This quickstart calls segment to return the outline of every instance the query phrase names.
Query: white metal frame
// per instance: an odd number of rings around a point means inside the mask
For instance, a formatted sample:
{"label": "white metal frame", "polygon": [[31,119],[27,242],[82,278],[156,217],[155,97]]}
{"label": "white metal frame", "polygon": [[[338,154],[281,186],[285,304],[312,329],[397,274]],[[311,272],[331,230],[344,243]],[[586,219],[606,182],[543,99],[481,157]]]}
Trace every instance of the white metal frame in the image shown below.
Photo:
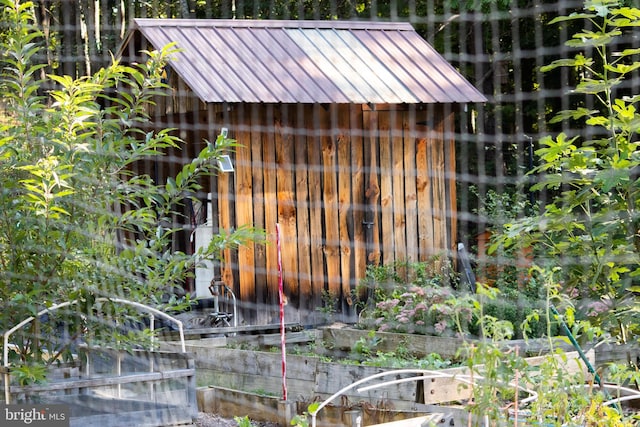
{"label": "white metal frame", "polygon": [[[28,317],[4,333],[3,338],[3,358],[5,389],[5,401],[8,405],[10,401],[10,388],[9,353],[9,338],[13,333],[42,315],[49,313],[62,308],[76,304],[78,300],[60,303],[44,309],[39,312],[34,316]],[[96,299],[96,302],[100,302],[109,301],[131,306],[143,311],[149,312],[150,318],[150,327],[151,331],[155,331],[155,316],[162,317],[176,324],[178,328],[181,342],[181,347],[182,353],[186,353],[186,348],[183,323],[179,320],[161,311],[149,306],[136,302],[120,298],[111,298],[101,297]]]}

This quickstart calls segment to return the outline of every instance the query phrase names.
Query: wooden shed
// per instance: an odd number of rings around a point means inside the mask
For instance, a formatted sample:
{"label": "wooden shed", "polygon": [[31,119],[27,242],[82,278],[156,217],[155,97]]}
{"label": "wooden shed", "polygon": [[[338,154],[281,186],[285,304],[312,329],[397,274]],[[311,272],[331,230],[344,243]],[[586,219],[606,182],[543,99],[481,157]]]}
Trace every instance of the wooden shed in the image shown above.
{"label": "wooden shed", "polygon": [[[139,57],[142,49],[160,48],[174,41],[179,49],[167,71],[172,95],[159,103],[152,115],[158,126],[177,128],[188,146],[164,163],[147,166],[157,180],[164,180],[201,148],[204,138],[213,141],[223,127],[241,146],[233,155],[234,173],[222,173],[206,185],[213,197],[212,217],[208,219],[215,229],[229,230],[247,224],[266,230],[271,244],[250,246],[226,253],[221,273],[223,281],[233,289],[243,307],[240,321],[249,324],[271,323],[277,313],[278,279],[275,226],[280,223],[285,292],[288,298],[287,320],[312,324],[327,295],[339,301],[338,309],[348,318],[354,314],[352,295],[368,264],[383,264],[398,260],[425,260],[436,254],[451,254],[456,244],[456,205],[454,124],[457,105],[487,100],[406,23],[347,21],[190,20],[171,19],[136,19],[121,54],[126,62]],[[185,239],[176,246],[183,248],[194,224],[185,224]]]}

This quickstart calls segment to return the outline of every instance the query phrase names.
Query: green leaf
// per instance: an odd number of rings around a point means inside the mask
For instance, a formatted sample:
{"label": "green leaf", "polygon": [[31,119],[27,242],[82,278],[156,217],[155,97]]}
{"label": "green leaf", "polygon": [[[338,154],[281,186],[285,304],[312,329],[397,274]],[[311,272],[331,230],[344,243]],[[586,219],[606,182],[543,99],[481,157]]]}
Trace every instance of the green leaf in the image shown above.
{"label": "green leaf", "polygon": [[569,47],[575,48],[594,47],[599,47],[607,45],[611,43],[615,40],[615,37],[621,34],[597,34],[587,35],[586,33],[582,33],[581,36],[574,36],[575,38],[566,42],[565,45]]}
{"label": "green leaf", "polygon": [[557,123],[569,119],[577,120],[583,117],[598,113],[598,110],[590,110],[583,107],[580,107],[574,110],[565,110],[561,111],[554,116],[550,121],[550,123]]}
{"label": "green leaf", "polygon": [[610,71],[620,74],[626,74],[631,72],[640,68],[640,62],[635,62],[632,64],[628,65],[620,63],[616,63],[615,65],[607,64],[605,64],[605,68]]}
{"label": "green leaf", "polygon": [[574,92],[586,94],[599,94],[609,90],[621,82],[621,79],[598,80],[585,78],[575,88]]}
{"label": "green leaf", "polygon": [[591,60],[586,60],[584,56],[578,54],[575,58],[571,59],[561,59],[553,61],[551,64],[540,67],[540,72],[547,72],[554,69],[561,67],[576,67],[588,65],[591,65],[593,61]]}
{"label": "green leaf", "polygon": [[589,19],[594,17],[595,15],[591,13],[579,13],[575,12],[577,13],[572,13],[568,16],[559,16],[553,19],[549,22],[549,25],[556,24],[556,23],[569,21],[576,20]]}
{"label": "green leaf", "polygon": [[540,140],[540,144],[546,146],[537,150],[536,154],[542,158],[545,162],[550,163],[557,161],[560,158],[567,155],[578,147],[573,143],[577,140],[577,136],[567,140],[567,134],[561,133],[554,139],[548,135]]}
{"label": "green leaf", "polygon": [[610,123],[610,119],[606,117],[599,116],[597,117],[592,117],[586,120],[585,124],[592,126],[599,126],[608,127]]}
{"label": "green leaf", "polygon": [[624,182],[629,182],[629,171],[626,169],[613,169],[605,169],[598,172],[593,180],[600,185],[603,191],[607,192],[619,186]]}
{"label": "green leaf", "polygon": [[627,48],[629,49],[625,49],[621,52],[616,52],[612,54],[612,56],[621,57],[636,55],[640,54],[640,48]]}
{"label": "green leaf", "polygon": [[614,10],[615,14],[623,16],[633,21],[640,21],[640,9],[636,7],[633,8],[629,7],[622,7]]}
{"label": "green leaf", "polygon": [[310,413],[314,413],[317,412],[318,408],[319,408],[320,404],[319,402],[314,402],[308,405],[307,411]]}

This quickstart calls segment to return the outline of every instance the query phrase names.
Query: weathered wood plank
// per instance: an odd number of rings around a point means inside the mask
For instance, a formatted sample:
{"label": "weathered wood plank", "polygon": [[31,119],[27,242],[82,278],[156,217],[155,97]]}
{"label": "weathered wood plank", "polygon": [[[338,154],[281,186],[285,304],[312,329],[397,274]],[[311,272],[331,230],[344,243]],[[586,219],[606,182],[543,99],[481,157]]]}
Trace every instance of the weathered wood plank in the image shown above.
{"label": "weathered wood plank", "polygon": [[435,414],[426,415],[408,419],[399,420],[377,424],[371,424],[367,427],[421,427],[425,426],[436,425],[441,422],[444,418],[444,413],[437,413]]}
{"label": "weathered wood plank", "polygon": [[289,108],[281,108],[281,116],[276,115],[275,128],[275,140],[277,171],[276,170],[277,183],[278,222],[281,230],[281,251],[284,288],[289,301],[295,308],[299,305],[298,275],[297,232],[296,228],[297,218],[297,208],[295,202],[294,169],[295,163],[293,137],[291,133],[290,112]]}
{"label": "weathered wood plank", "polygon": [[255,393],[251,393],[219,387],[201,389],[198,397],[200,410],[205,412],[218,414],[223,417],[232,418],[241,414],[253,420],[267,421],[281,425],[289,425],[291,421],[287,416],[283,406],[285,404],[280,400],[281,392],[275,396],[266,396]]}
{"label": "weathered wood plank", "polygon": [[[255,128],[252,132],[251,143],[251,164],[253,204],[253,226],[259,229],[266,229],[265,218],[265,206],[264,169],[256,165],[264,165],[262,142],[263,144],[263,134],[262,129],[265,129],[265,109],[261,106],[253,105],[251,110],[252,118],[252,122]],[[263,307],[267,304],[268,293],[267,290],[267,257],[265,244],[253,244],[254,258],[255,291],[256,301],[259,307]],[[269,310],[262,308],[257,309],[257,320],[258,324],[265,324],[271,321]]]}
{"label": "weathered wood plank", "polygon": [[404,159],[405,171],[404,175],[405,181],[405,211],[406,233],[406,256],[409,261],[417,261],[419,258],[418,254],[419,248],[418,235],[419,237],[418,223],[417,200],[417,181],[416,140],[416,122],[415,107],[411,107],[405,114],[403,118],[402,124],[404,140]]}
{"label": "weathered wood plank", "polygon": [[[469,381],[471,376],[469,368],[463,367],[458,368],[452,368],[436,371],[440,374],[450,375],[449,377],[431,378],[423,380],[424,398],[423,402],[429,404],[435,404],[466,400],[472,397],[472,387],[468,384],[464,387],[465,381]],[[554,355],[554,356],[562,366],[563,371],[569,375],[579,373],[587,375],[586,365],[581,360],[577,351]],[[528,375],[532,375],[531,368],[536,368],[549,359],[549,355],[526,358],[526,362],[529,369]],[[590,350],[586,355],[587,359],[592,363],[595,357],[593,350]],[[474,372],[483,372],[483,365],[474,366]],[[526,387],[528,384],[521,384]]]}
{"label": "weathered wood plank", "polygon": [[[312,333],[309,331],[300,331],[298,332],[289,332],[285,334],[285,340],[286,344],[297,344],[313,342],[317,339],[317,334]],[[260,346],[270,347],[271,346],[281,346],[281,334],[268,334],[266,335],[259,335],[258,342]]]}
{"label": "weathered wood plank", "polygon": [[[343,388],[371,375],[383,372],[389,370],[376,367],[348,365],[322,362],[318,364],[315,380],[315,384],[314,393],[318,395],[330,395]],[[359,392],[355,389],[345,392],[345,396],[355,400],[367,400],[371,402],[379,402],[383,401],[392,403],[395,402],[416,402],[416,383],[403,383],[385,387]],[[388,379],[394,378],[389,376]]]}
{"label": "weathered wood plank", "polygon": [[[200,335],[221,335],[231,333],[267,332],[280,329],[280,323],[272,323],[274,324],[250,325],[246,325],[223,327],[199,328],[185,329],[182,333],[187,337],[192,337]],[[174,337],[178,337],[178,333],[174,331],[170,332],[162,332],[162,339],[168,339]],[[285,329],[288,330],[301,328],[300,327],[299,323],[285,323]]]}
{"label": "weathered wood plank", "polygon": [[313,294],[311,250],[310,221],[309,186],[309,171],[310,167],[308,157],[307,131],[303,134],[299,129],[306,129],[305,116],[305,106],[297,105],[295,111],[295,128],[299,130],[294,134],[295,158],[295,191],[297,211],[297,235],[298,257],[298,284],[300,296],[299,309],[307,312],[313,309]]}
{"label": "weathered wood plank", "polygon": [[378,111],[378,117],[380,168],[380,186],[381,234],[382,264],[391,264],[394,260],[395,249],[393,216],[394,212],[393,187],[392,177],[394,164],[393,166],[390,132],[390,119],[388,111]]}
{"label": "weathered wood plank", "polygon": [[418,233],[419,261],[426,261],[433,253],[433,221],[431,187],[431,179],[429,169],[429,147],[427,134],[428,130],[427,126],[419,126],[417,130],[418,132],[418,139],[416,143],[416,186],[417,200],[418,222]]}
{"label": "weathered wood plank", "polygon": [[[201,359],[198,363],[198,376],[213,385],[248,391],[262,390],[277,391],[281,378],[281,361],[280,354],[228,349],[211,349],[206,354],[206,359]],[[287,384],[290,395],[309,399],[315,396],[329,396],[344,387],[367,376],[385,371],[381,368],[321,362],[317,357],[293,356],[287,357]],[[417,388],[415,383],[406,383],[360,393],[354,389],[344,394],[354,400],[368,399],[373,402],[384,401],[392,403],[407,402],[415,402]]]}
{"label": "weathered wood plank", "polygon": [[[206,348],[200,353],[197,362],[197,368],[216,372],[220,375],[241,376],[248,378],[262,377],[267,382],[277,380],[279,381],[282,375],[281,355],[277,353],[251,351],[221,348]],[[320,358],[288,355],[287,380],[293,380],[297,379],[307,381],[307,386],[312,382],[319,363]],[[241,390],[251,391],[250,389],[242,388]]]}
{"label": "weathered wood plank", "polygon": [[440,110],[437,110],[437,120],[435,121],[434,132],[431,133],[432,137],[430,138],[431,148],[431,167],[432,179],[431,183],[433,195],[434,241],[434,248],[438,254],[447,248],[447,232],[446,228],[447,220],[447,200],[445,188],[445,176],[444,171],[445,167],[443,151],[444,145],[443,137],[442,133],[443,129],[443,118]]}
{"label": "weathered wood plank", "polygon": [[[463,344],[463,340],[454,338],[418,335],[411,335],[382,332],[376,332],[376,337],[381,338],[380,342],[376,345],[376,350],[384,352],[390,352],[395,351],[399,348],[406,348],[408,352],[422,358],[432,353],[440,354],[443,358],[455,358],[458,350]],[[368,331],[364,330],[360,331],[349,328],[336,328],[329,327],[322,328],[324,341],[329,342],[337,349],[345,351],[351,351],[355,342],[362,337],[367,337]]]}
{"label": "weathered wood plank", "polygon": [[312,307],[320,307],[322,303],[322,293],[327,283],[324,271],[324,255],[323,218],[322,205],[323,201],[322,186],[322,146],[321,139],[314,130],[320,129],[320,123],[323,107],[318,104],[305,108],[305,127],[308,133],[307,146],[309,167],[308,171],[309,197],[309,215],[312,283],[313,283]]}
{"label": "weathered wood plank", "polygon": [[455,132],[454,123],[455,118],[452,110],[448,107],[445,117],[443,134],[444,142],[445,174],[446,186],[448,197],[447,205],[448,217],[447,229],[448,235],[448,249],[455,253],[457,241],[457,203],[456,180]]}
{"label": "weathered wood plank", "polygon": [[351,215],[353,203],[351,189],[352,178],[351,171],[352,164],[351,155],[351,129],[349,105],[338,106],[338,113],[337,122],[338,134],[336,139],[338,168],[337,172],[338,188],[338,221],[339,231],[341,290],[340,298],[342,302],[342,313],[348,313],[353,303],[351,295],[351,280],[353,272],[352,257],[353,223]]}
{"label": "weathered wood plank", "polygon": [[[285,284],[291,304],[287,311],[313,321],[312,313],[322,302],[322,291],[326,289],[342,299],[343,311],[348,311],[350,291],[365,273],[366,265],[403,259],[426,259],[437,252],[452,249],[455,242],[456,217],[455,204],[455,153],[452,110],[434,106],[419,111],[403,106],[305,106],[265,104],[203,109],[198,118],[192,113],[167,116],[167,120],[182,123],[186,120],[202,125],[193,129],[179,131],[191,140],[198,140],[200,135],[214,137],[221,126],[229,127],[231,135],[247,146],[238,150],[234,160],[238,168],[234,175],[224,175],[214,178],[212,192],[219,195],[214,208],[220,229],[229,230],[244,223],[266,228],[270,242],[275,243],[274,224],[279,221],[287,236],[285,263]],[[224,251],[223,279],[251,309],[240,320],[262,323],[273,321],[277,314],[277,273],[275,244]],[[177,158],[192,157],[198,148],[192,143]],[[280,132],[278,157],[274,132]],[[163,176],[171,167],[160,163]],[[256,310],[254,304],[267,306],[265,310]],[[274,112],[280,115],[277,127]]]}
{"label": "weathered wood plank", "polygon": [[367,203],[365,215],[367,263],[375,265],[379,265],[381,261],[379,210],[380,187],[379,180],[379,167],[378,154],[379,150],[378,127],[378,113],[374,111],[367,111],[363,113],[363,122],[367,139],[365,147],[364,162],[367,168],[367,179],[365,192],[366,202]]}
{"label": "weathered wood plank", "polygon": [[[362,131],[351,132],[351,169],[352,191],[353,244],[353,262],[354,268],[352,280],[354,280],[356,287],[359,279],[365,276],[367,261],[366,247],[365,218],[365,213],[367,206],[365,195],[366,176],[364,168],[364,140]],[[350,109],[351,124],[354,129],[362,129],[363,125],[363,118],[362,109],[358,106],[352,106]]]}
{"label": "weathered wood plank", "polygon": [[[271,319],[276,317],[278,313],[278,294],[277,253],[275,225],[278,220],[276,168],[275,137],[273,132],[263,132],[262,136],[263,158],[264,197],[265,209],[265,228],[267,235],[268,242],[265,248],[266,256],[266,279],[267,295],[263,300],[266,304],[264,311],[267,318]],[[266,129],[273,129],[275,125],[274,106],[270,104],[265,106],[265,121]]]}
{"label": "weathered wood plank", "polygon": [[[245,119],[245,125],[237,130],[236,138],[239,145],[236,149],[236,165],[235,169],[236,191],[236,197],[235,201],[236,207],[236,223],[238,227],[247,226],[253,226],[254,222],[253,215],[253,193],[251,147],[257,138],[259,142],[259,134],[256,138],[251,131],[251,116],[249,108],[241,104],[238,108],[238,114]],[[256,295],[254,245],[243,245],[238,248],[238,256],[239,297],[242,301],[256,304]],[[257,316],[257,310],[246,311],[244,319],[247,323],[255,323]]]}
{"label": "weathered wood plank", "polygon": [[124,384],[143,382],[157,382],[172,379],[176,379],[192,377],[196,375],[196,370],[191,368],[186,369],[170,370],[159,372],[155,372],[128,374],[117,376],[109,376],[94,378],[71,379],[67,380],[42,384],[35,384],[27,386],[10,386],[10,393],[32,393],[71,389],[78,388],[91,388]]}
{"label": "weathered wood plank", "polygon": [[332,128],[332,123],[336,123],[337,108],[333,105],[328,113],[321,114],[320,122],[323,170],[322,168],[323,198],[323,207],[325,234],[324,249],[328,291],[332,297],[339,297],[341,290],[340,255],[340,243],[339,226],[336,215],[338,211],[338,189],[336,163],[337,149]]}
{"label": "weathered wood plank", "polygon": [[392,168],[390,172],[392,180],[393,208],[393,237],[394,257],[395,261],[407,259],[406,235],[405,184],[405,175],[409,170],[404,163],[404,139],[402,134],[403,130],[403,114],[399,111],[390,111],[391,145]]}

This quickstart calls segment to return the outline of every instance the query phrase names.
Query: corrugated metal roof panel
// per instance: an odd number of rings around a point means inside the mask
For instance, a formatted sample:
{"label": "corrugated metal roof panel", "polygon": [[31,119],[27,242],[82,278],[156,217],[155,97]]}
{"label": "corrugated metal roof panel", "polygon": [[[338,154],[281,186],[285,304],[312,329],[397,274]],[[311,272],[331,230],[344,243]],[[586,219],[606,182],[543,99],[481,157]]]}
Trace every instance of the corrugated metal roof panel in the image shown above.
{"label": "corrugated metal roof panel", "polygon": [[483,102],[487,100],[406,23],[389,23],[354,21],[307,21],[135,19],[136,27],[156,49],[174,41],[180,50],[171,65],[181,77],[204,102],[328,103],[428,103]]}

